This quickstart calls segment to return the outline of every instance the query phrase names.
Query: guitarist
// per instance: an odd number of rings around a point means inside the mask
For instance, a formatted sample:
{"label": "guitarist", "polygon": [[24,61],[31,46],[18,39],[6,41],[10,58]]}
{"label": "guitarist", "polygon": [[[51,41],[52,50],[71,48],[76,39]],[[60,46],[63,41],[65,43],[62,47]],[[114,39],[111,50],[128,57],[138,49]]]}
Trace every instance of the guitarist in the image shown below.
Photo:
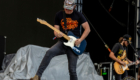
{"label": "guitarist", "polygon": [[[79,12],[73,9],[76,7],[75,0],[65,0],[64,3],[64,11],[60,11],[56,14],[55,18],[55,22],[54,27],[59,30],[62,31],[59,33],[58,33],[54,31],[54,35],[58,38],[59,38],[58,42],[47,51],[46,54],[43,59],[35,76],[29,80],[40,80],[40,78],[42,75],[42,74],[49,64],[52,58],[58,55],[65,54],[67,54],[68,64],[69,73],[70,77],[70,80],[78,80],[76,71],[76,67],[77,63],[78,55],[77,55],[73,52],[71,48],[64,45],[63,42],[66,41],[63,37],[63,36],[61,32],[62,32],[66,34],[65,32],[70,31],[74,33],[74,35],[79,37],[80,38],[76,40],[75,43],[76,46],[80,44],[88,35],[90,31],[90,28],[88,23],[84,16]],[[81,24],[84,29],[84,31],[82,35],[80,33],[80,26]],[[66,27],[65,24],[65,20],[66,18]],[[64,18],[65,15],[65,19]]]}
{"label": "guitarist", "polygon": [[[132,60],[131,62],[128,58],[127,59],[125,55],[127,54],[127,48],[128,46],[131,42],[131,36],[127,34],[123,35],[125,36],[119,38],[119,42],[114,45],[111,52],[110,51],[109,57],[113,59],[114,61],[115,63],[115,61],[125,66],[126,64],[124,61],[120,60],[123,56],[129,63],[132,63]],[[122,75],[118,74],[114,71],[115,72],[113,72],[115,76],[115,80],[121,80],[122,77],[122,79],[127,76],[128,76],[128,72],[126,70]],[[126,53],[124,56],[123,53],[126,49]],[[140,63],[138,61],[137,60],[136,64]]]}

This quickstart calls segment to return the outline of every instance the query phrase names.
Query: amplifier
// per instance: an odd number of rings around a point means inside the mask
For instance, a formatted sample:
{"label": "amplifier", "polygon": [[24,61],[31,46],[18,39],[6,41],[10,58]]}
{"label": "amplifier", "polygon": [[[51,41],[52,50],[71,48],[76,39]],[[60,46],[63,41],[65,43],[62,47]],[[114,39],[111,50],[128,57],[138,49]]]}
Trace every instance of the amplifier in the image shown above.
{"label": "amplifier", "polygon": [[2,64],[4,57],[6,54],[6,38],[8,37],[0,35],[0,70],[2,70]]}

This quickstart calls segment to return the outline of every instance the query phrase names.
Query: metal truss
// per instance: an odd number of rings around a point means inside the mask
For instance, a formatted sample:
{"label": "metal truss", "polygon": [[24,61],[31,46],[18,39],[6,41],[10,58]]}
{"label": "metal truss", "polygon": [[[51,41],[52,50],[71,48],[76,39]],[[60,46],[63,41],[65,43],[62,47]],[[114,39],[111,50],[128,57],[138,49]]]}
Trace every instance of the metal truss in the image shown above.
{"label": "metal truss", "polygon": [[[138,52],[139,57],[140,55],[140,0],[135,0],[135,4],[136,2],[135,7],[135,42],[136,52]],[[138,74],[138,66],[135,67],[135,71],[136,75],[135,73],[135,79],[138,80],[138,76],[137,78]],[[136,60],[139,58],[135,57],[135,61]]]}
{"label": "metal truss", "polygon": [[83,0],[76,0],[77,7],[76,8],[77,11],[82,13],[83,5]]}

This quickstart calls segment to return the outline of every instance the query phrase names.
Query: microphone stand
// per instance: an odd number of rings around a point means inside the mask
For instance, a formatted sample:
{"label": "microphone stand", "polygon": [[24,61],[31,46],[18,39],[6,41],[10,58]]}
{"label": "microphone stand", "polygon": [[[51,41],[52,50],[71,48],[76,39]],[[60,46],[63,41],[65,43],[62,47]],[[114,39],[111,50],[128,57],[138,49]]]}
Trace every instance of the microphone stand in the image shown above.
{"label": "microphone stand", "polygon": [[85,12],[82,12],[85,17],[91,26],[99,37],[108,51],[111,52],[111,49],[109,47],[102,38],[94,27],[90,21],[84,13]]}
{"label": "microphone stand", "polygon": [[[139,57],[138,53],[132,45],[131,43],[130,45],[135,52],[134,54],[136,58],[137,56],[136,61],[138,57],[139,60],[140,59],[140,55]],[[136,80],[138,80],[137,76],[138,78],[138,65],[136,65],[135,68],[135,76]]]}
{"label": "microphone stand", "polygon": [[131,43],[130,45],[134,51],[135,52],[134,55],[138,58],[140,59],[140,55],[139,57],[138,53],[132,45]]}

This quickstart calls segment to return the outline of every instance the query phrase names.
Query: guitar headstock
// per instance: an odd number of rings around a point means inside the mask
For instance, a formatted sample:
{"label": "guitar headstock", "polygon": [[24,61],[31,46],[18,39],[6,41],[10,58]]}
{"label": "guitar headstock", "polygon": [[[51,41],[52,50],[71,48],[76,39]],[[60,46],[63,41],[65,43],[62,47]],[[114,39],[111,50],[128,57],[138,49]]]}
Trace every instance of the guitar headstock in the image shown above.
{"label": "guitar headstock", "polygon": [[48,23],[44,20],[37,18],[37,22],[40,22],[41,24],[45,24]]}

